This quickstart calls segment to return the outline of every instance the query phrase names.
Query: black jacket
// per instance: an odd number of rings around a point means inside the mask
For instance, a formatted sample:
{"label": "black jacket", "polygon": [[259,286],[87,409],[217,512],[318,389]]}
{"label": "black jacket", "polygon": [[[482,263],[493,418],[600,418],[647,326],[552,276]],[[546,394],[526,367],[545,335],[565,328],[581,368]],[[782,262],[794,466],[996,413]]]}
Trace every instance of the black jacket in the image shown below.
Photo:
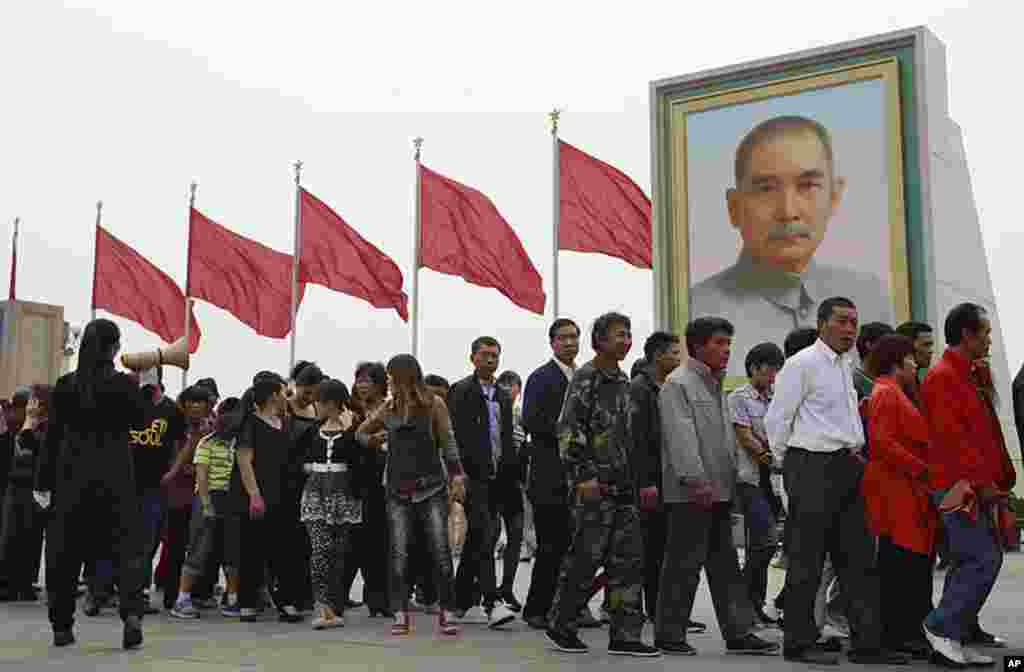
{"label": "black jacket", "polygon": [[655,382],[653,368],[648,366],[643,369],[632,381],[630,386],[632,435],[633,443],[630,459],[638,490],[660,484],[662,471],[661,464],[661,418],[659,400],[659,388]]}
{"label": "black jacket", "polygon": [[566,475],[560,456],[556,427],[569,384],[557,363],[552,360],[537,369],[528,377],[523,398],[523,426],[531,438],[531,448],[529,457],[531,465],[528,492],[531,500],[540,504],[564,503],[568,494]]}
{"label": "black jacket", "polygon": [[[490,417],[482,388],[476,375],[472,374],[454,384],[449,391],[448,406],[453,429],[464,471],[467,477],[474,480],[488,480],[499,476],[493,471],[490,431]],[[498,465],[500,474],[518,474],[518,463],[514,441],[512,400],[504,390],[496,386],[495,397],[499,403],[501,422],[501,458]]]}

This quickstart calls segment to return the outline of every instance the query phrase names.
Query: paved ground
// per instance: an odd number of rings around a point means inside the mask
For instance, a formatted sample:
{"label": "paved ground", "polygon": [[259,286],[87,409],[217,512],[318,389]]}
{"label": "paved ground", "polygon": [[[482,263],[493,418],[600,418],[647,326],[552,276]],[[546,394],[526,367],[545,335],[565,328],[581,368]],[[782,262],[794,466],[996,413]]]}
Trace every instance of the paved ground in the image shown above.
{"label": "paved ground", "polygon": [[[120,622],[112,612],[93,619],[82,616],[76,628],[78,644],[63,650],[54,650],[43,604],[0,605],[0,670],[135,670],[189,672],[223,672],[262,670],[412,670],[417,672],[510,671],[526,667],[531,670],[641,668],[654,671],[688,669],[696,672],[734,670],[764,670],[768,672],[805,668],[789,664],[780,657],[744,658],[724,655],[722,642],[713,624],[707,634],[690,636],[700,653],[698,658],[639,660],[610,657],[604,652],[607,630],[586,630],[582,636],[593,648],[586,656],[573,656],[546,651],[542,635],[517,621],[498,633],[481,626],[467,626],[461,638],[454,641],[438,641],[431,618],[418,614],[414,636],[397,640],[388,636],[389,621],[369,618],[363,608],[350,614],[345,629],[321,633],[313,632],[308,625],[284,625],[273,621],[245,625],[213,614],[195,622],[174,621],[163,615],[148,617],[145,622],[145,646],[137,652],[120,651]],[[1015,648],[996,653],[1024,653],[1024,621],[1020,620],[1024,581],[1024,554],[1009,555],[1001,579],[981,618],[984,627],[1007,638]],[[706,587],[702,585],[693,617],[714,624],[713,612]],[[528,583],[530,564],[522,564],[516,593],[523,597]],[[782,572],[772,569],[772,595],[782,583]],[[764,637],[779,638],[778,631],[765,631]],[[941,589],[941,575],[936,575],[936,595]],[[860,669],[846,662],[840,669]],[[1002,670],[1002,654],[995,669]]]}

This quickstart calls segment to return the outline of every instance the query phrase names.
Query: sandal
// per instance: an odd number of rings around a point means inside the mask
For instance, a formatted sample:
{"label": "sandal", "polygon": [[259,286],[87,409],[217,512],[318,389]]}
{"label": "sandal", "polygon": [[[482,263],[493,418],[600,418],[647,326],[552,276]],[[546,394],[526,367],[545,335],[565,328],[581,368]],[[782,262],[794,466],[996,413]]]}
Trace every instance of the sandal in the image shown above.
{"label": "sandal", "polygon": [[320,605],[317,609],[317,614],[312,623],[313,630],[323,630],[331,628],[340,627],[337,623],[338,618],[335,612],[329,606]]}
{"label": "sandal", "polygon": [[450,611],[442,609],[438,612],[438,619],[439,631],[441,635],[453,637],[457,636],[461,633],[461,629],[457,624],[453,622],[454,618]]}
{"label": "sandal", "polygon": [[404,611],[395,612],[394,621],[391,627],[391,636],[406,636],[410,634],[411,628],[409,613]]}

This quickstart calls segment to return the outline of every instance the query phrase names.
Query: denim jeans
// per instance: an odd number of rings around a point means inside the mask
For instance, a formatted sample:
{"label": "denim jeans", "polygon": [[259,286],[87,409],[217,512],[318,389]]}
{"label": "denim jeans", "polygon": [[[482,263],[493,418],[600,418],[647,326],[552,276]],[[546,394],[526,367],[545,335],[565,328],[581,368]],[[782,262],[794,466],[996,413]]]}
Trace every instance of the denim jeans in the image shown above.
{"label": "denim jeans", "polygon": [[755,608],[760,609],[766,600],[768,581],[768,568],[776,549],[776,521],[771,503],[760,486],[740,482],[737,488],[745,523],[746,538],[745,559],[743,574],[747,592]]}
{"label": "denim jeans", "polygon": [[[924,621],[930,632],[961,642],[977,622],[979,613],[994,586],[1003,562],[1003,552],[996,538],[988,507],[982,506],[977,512],[977,520],[973,521],[962,512],[943,513],[942,521],[949,543],[950,568],[947,572],[940,602]],[[936,493],[936,499],[944,493]]]}
{"label": "denim jeans", "polygon": [[164,496],[160,487],[145,490],[141,493],[139,499],[142,509],[143,524],[142,549],[143,582],[144,590],[148,590],[152,583],[153,576],[153,556],[158,544],[164,515]]}
{"label": "denim jeans", "polygon": [[422,531],[432,561],[439,601],[442,608],[451,611],[455,611],[453,583],[453,566],[448,537],[448,499],[446,490],[442,490],[427,499],[419,502],[393,497],[388,498],[388,514],[391,537],[391,609],[396,612],[408,610],[409,596],[409,584],[410,546],[415,539],[417,527]]}

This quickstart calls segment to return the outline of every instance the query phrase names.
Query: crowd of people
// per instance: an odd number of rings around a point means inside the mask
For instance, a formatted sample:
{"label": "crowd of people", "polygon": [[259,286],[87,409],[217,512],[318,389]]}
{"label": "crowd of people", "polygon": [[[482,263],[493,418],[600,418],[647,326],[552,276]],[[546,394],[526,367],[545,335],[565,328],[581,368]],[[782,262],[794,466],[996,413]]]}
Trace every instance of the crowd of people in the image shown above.
{"label": "crowd of people", "polygon": [[[722,317],[698,317],[680,335],[659,331],[649,336],[630,376],[621,368],[633,345],[630,318],[610,312],[592,322],[593,360],[577,364],[581,331],[572,319],[556,319],[546,335],[553,354],[523,381],[514,371],[499,372],[502,349],[496,338],[481,336],[469,346],[473,372],[451,385],[407,354],[357,365],[350,386],[306,361],[285,376],[261,370],[241,396],[221,399],[215,380],[201,379],[172,400],[165,396],[161,369],[117,372],[120,335],[115,323],[98,318],[85,327],[76,370],[55,382],[17,391],[5,414],[0,589],[7,600],[35,600],[45,535],[45,589],[55,646],[73,645],[77,597],[88,617],[118,606],[126,650],[141,645],[143,615],[159,612],[149,591],[156,584],[170,617],[193,620],[214,609],[245,622],[275,616],[321,630],[344,627],[346,612],[366,606],[370,616],[390,619],[390,637],[409,636],[414,612],[430,613],[441,636],[457,636],[466,622],[499,629],[520,618],[559,652],[586,653],[578,628],[609,624],[608,653],[644,657],[697,654],[687,636],[706,627],[690,618],[703,569],[727,653],[782,655],[793,662],[834,665],[843,649],[855,664],[903,664],[920,657],[952,667],[994,664],[981,649],[1003,644],[979,625],[978,615],[995,583],[1014,523],[1006,502],[1016,478],[996,415],[997,391],[987,366],[992,326],[980,305],[957,305],[944,320],[945,352],[933,366],[933,328],[923,323],[859,325],[855,304],[838,296],[820,304],[817,328],[796,329],[781,344],[761,343],[744,353],[731,353],[735,327]],[[536,550],[527,595],[514,593],[524,527],[532,527]],[[767,572],[777,554],[786,562],[785,588],[771,597]],[[933,569],[938,548],[949,565],[940,599],[933,599]],[[738,387],[724,376],[733,354],[743,358],[747,381]],[[733,537],[734,512],[742,513],[745,527],[742,564]],[[494,557],[502,528],[505,540],[500,582]],[[782,646],[762,635],[765,628],[782,629]],[[363,575],[361,602],[351,592],[357,574]],[[588,605],[603,590],[599,619]],[[645,623],[653,622],[653,642],[643,637]]]}

